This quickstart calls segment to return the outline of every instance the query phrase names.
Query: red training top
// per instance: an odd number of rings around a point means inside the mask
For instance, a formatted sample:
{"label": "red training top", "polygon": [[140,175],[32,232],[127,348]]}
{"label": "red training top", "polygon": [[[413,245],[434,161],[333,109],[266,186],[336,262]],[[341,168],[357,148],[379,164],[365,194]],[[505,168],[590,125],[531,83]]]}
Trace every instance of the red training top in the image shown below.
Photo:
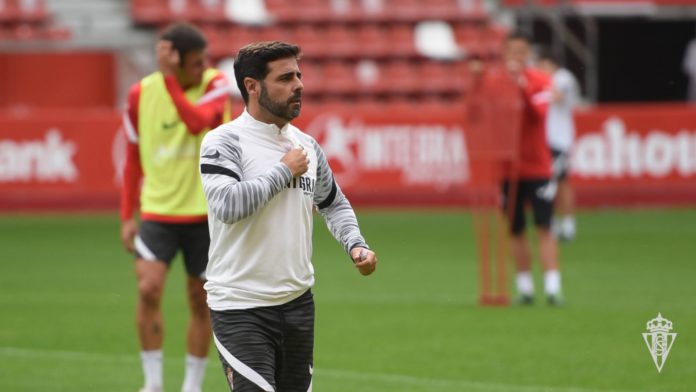
{"label": "red training top", "polygon": [[548,145],[545,130],[545,122],[547,109],[551,98],[551,80],[549,76],[539,70],[526,68],[519,79],[520,90],[523,98],[523,116],[521,124],[520,145],[519,178],[523,180],[530,179],[550,178],[552,174],[552,158]]}

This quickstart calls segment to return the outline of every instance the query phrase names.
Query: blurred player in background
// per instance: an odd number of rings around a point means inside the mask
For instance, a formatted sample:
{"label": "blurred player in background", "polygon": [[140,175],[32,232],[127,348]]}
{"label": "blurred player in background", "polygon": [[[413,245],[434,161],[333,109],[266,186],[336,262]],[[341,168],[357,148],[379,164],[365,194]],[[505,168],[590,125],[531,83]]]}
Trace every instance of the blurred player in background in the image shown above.
{"label": "blurred player in background", "polygon": [[575,238],[576,228],[574,214],[574,194],[568,176],[570,168],[570,155],[575,137],[575,127],[573,115],[574,108],[579,98],[579,90],[577,81],[570,71],[560,66],[550,50],[545,48],[540,51],[538,58],[538,66],[552,77],[552,93],[546,120],[546,129],[548,142],[553,158],[553,180],[557,185],[557,193],[555,203],[555,214],[552,228],[555,235],[562,241],[567,241]]}
{"label": "blurred player in background", "polygon": [[212,315],[214,338],[231,390],[235,392],[266,391],[301,392],[311,391],[313,367],[314,319],[312,248],[313,213],[314,207],[323,216],[333,235],[342,245],[361,275],[374,273],[377,260],[374,252],[370,251],[361,233],[353,209],[335,181],[323,151],[314,139],[289,123],[300,114],[303,88],[298,62],[300,50],[297,46],[280,42],[262,42],[244,46],[236,57],[234,67],[238,86],[247,107],[240,117],[207,134],[201,149],[201,175],[210,210],[211,242],[210,261],[206,272],[208,280],[205,286]]}
{"label": "blurred player in background", "polygon": [[[182,250],[187,276],[187,286],[190,315],[187,337],[186,371],[182,392],[199,392],[203,381],[211,333],[210,319],[203,287],[210,243],[208,230],[206,201],[198,173],[200,144],[206,132],[227,120],[230,115],[229,83],[219,71],[208,67],[206,56],[206,40],[199,30],[188,24],[177,24],[166,28],[155,46],[159,71],[147,76],[131,88],[124,117],[124,128],[129,141],[121,198],[121,238],[125,248],[136,255],[135,267],[139,294],[136,313],[145,381],[143,392],[157,392],[163,389],[162,346],[164,333],[161,302],[167,271],[177,252]],[[139,229],[133,214],[140,203],[140,225]]]}
{"label": "blurred player in background", "polygon": [[546,138],[545,125],[546,112],[551,92],[551,82],[548,76],[540,71],[529,67],[530,55],[530,46],[528,38],[521,34],[512,34],[506,40],[504,50],[504,59],[506,68],[513,79],[518,85],[523,104],[521,125],[518,181],[515,185],[508,181],[504,186],[504,206],[510,206],[508,196],[514,193],[513,212],[509,215],[511,234],[511,250],[517,266],[516,281],[520,304],[532,304],[534,299],[534,286],[531,270],[532,254],[525,235],[525,206],[528,202],[532,208],[539,241],[539,251],[544,273],[545,294],[550,305],[560,304],[561,284],[556,240],[550,229],[556,187],[550,186],[552,171],[552,161]]}
{"label": "blurred player in background", "polygon": [[689,80],[686,99],[691,102],[696,102],[696,37],[693,37],[688,43],[684,52],[682,63],[682,68],[684,73],[688,76]]}

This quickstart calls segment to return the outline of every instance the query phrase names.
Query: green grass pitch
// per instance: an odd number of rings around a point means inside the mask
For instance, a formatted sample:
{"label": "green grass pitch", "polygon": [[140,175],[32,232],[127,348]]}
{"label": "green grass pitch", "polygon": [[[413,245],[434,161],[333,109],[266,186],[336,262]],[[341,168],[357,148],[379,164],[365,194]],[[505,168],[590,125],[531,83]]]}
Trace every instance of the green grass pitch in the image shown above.
{"label": "green grass pitch", "polygon": [[[314,391],[337,392],[508,392],[693,391],[696,386],[696,210],[596,210],[579,215],[579,238],[561,247],[566,305],[550,309],[542,300],[532,307],[482,308],[477,305],[477,265],[471,218],[465,211],[358,211],[362,230],[381,259],[376,276],[361,278],[319,219],[315,225],[315,264],[317,283],[314,290],[317,306]],[[0,391],[137,391],[142,381],[133,317],[136,291],[131,259],[120,247],[117,215],[31,216],[0,216]],[[183,376],[184,332],[186,316],[182,267],[179,260],[172,269],[165,296],[166,337],[165,348],[165,390],[178,392]],[[642,337],[646,323],[660,312],[673,322],[677,338],[661,373],[657,372]],[[204,390],[226,391],[225,379],[212,349]],[[541,287],[537,268],[537,290]]]}

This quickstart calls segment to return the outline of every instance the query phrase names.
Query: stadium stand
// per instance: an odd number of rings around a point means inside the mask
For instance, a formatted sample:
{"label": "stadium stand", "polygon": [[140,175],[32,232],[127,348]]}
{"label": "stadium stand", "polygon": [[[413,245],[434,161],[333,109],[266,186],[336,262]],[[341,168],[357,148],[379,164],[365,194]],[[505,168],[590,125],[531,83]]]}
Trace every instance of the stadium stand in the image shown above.
{"label": "stadium stand", "polygon": [[52,41],[57,41],[69,39],[71,35],[69,29],[54,26],[51,16],[46,7],[45,0],[0,0],[0,42]]}
{"label": "stadium stand", "polygon": [[[693,37],[696,0],[557,0],[524,0],[523,6],[509,8],[494,0],[0,0],[0,134],[14,146],[58,140],[67,149],[77,146],[74,162],[65,162],[66,176],[79,167],[79,177],[40,178],[31,160],[0,182],[0,209],[15,206],[114,206],[118,176],[104,176],[104,168],[121,165],[124,139],[118,125],[129,86],[157,68],[152,51],[158,30],[173,20],[196,22],[209,37],[212,59],[230,77],[235,53],[241,46],[256,40],[282,40],[301,44],[304,54],[301,62],[306,104],[296,125],[314,134],[320,142],[336,130],[344,152],[331,158],[352,200],[376,204],[465,203],[467,199],[466,149],[470,141],[461,137],[469,125],[465,105],[474,95],[476,63],[467,59],[498,59],[507,26],[519,28],[563,55],[569,68],[578,75],[588,102],[602,104],[578,113],[578,156],[584,160],[574,181],[580,186],[579,201],[589,204],[659,202],[693,203],[695,168],[683,130],[693,130],[693,105],[677,105],[688,83],[680,68],[683,50]],[[428,56],[416,43],[417,30],[425,21],[439,29],[455,56]],[[597,148],[616,153],[619,160],[635,153],[641,178],[624,166],[617,181],[613,158],[603,159]],[[608,102],[640,102],[642,106],[603,105]],[[624,18],[603,16],[622,8]],[[615,147],[610,131],[624,135]],[[417,153],[424,142],[433,154]],[[409,162],[423,164],[420,171],[410,170]],[[242,110],[241,99],[232,104],[235,112]],[[646,19],[646,8],[636,3],[654,5]],[[661,102],[646,109],[642,103]],[[646,82],[636,89],[635,80]]]}
{"label": "stadium stand", "polygon": [[610,7],[619,6],[634,7],[637,5],[643,5],[647,4],[657,6],[693,6],[695,2],[692,0],[566,0],[568,1],[560,0],[504,0],[505,5],[512,7],[519,7],[529,5],[545,7],[572,6],[573,7],[583,6]]}
{"label": "stadium stand", "polygon": [[[209,38],[211,55],[215,61],[231,58],[242,45],[256,40],[286,40],[302,46],[307,98],[325,101],[335,98],[365,100],[400,100],[404,96],[411,100],[451,100],[465,93],[465,77],[451,72],[467,72],[467,67],[454,67],[471,55],[482,57],[496,57],[500,47],[500,29],[494,27],[484,11],[481,0],[298,0],[291,2],[279,0],[130,0],[130,11],[133,22],[138,26],[155,30],[175,20],[184,20],[199,24]],[[449,42],[440,42],[438,34]]]}
{"label": "stadium stand", "polygon": [[0,20],[4,22],[10,22],[14,21],[25,22],[40,22],[45,21],[48,17],[44,1],[37,0],[31,1],[5,0],[0,3]]}

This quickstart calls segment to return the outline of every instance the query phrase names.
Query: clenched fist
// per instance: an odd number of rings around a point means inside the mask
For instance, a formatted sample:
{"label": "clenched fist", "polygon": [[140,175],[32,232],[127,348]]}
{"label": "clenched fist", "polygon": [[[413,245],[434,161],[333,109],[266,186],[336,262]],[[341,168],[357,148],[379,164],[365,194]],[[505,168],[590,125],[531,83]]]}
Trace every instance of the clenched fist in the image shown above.
{"label": "clenched fist", "polygon": [[282,157],[281,162],[288,166],[292,173],[294,177],[298,177],[305,173],[308,169],[309,165],[309,159],[307,153],[302,147],[297,147],[292,149]]}
{"label": "clenched fist", "polygon": [[350,254],[356,267],[362,275],[366,276],[371,274],[375,271],[377,263],[377,258],[376,253],[372,251],[361,247],[356,247],[350,250]]}

